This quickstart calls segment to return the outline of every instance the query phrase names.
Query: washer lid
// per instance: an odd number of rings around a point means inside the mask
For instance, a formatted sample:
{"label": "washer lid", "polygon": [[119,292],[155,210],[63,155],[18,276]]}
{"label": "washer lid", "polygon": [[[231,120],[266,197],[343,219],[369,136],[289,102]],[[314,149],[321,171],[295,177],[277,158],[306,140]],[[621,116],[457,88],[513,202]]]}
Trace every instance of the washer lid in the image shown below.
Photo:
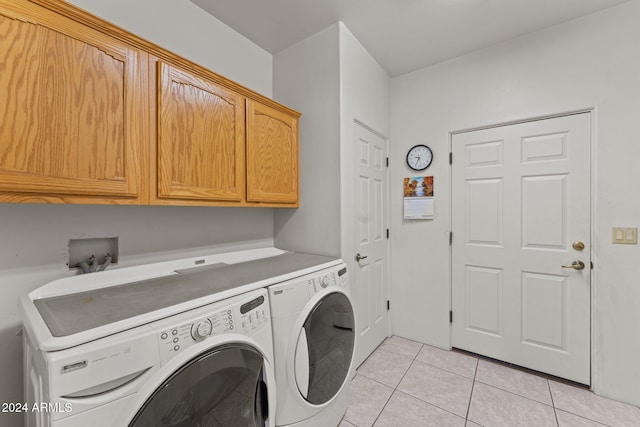
{"label": "washer lid", "polygon": [[281,255],[233,264],[219,264],[177,271],[172,275],[77,293],[34,300],[35,306],[54,337],[64,337],[157,310],[193,300],[227,290],[274,278],[273,283],[278,283],[277,277],[286,274],[323,264],[335,260],[329,257],[293,252],[289,252]]}

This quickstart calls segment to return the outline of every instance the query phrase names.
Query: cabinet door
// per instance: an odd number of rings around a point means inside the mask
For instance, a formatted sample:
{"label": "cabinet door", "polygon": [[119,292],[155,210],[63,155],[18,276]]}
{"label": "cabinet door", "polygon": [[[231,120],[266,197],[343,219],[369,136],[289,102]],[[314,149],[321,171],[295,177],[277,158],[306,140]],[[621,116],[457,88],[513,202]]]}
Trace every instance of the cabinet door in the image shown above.
{"label": "cabinet door", "polygon": [[263,202],[297,204],[298,198],[298,119],[282,112],[254,101],[247,100],[247,201],[252,202]]}
{"label": "cabinet door", "polygon": [[20,0],[0,0],[0,193],[0,201],[79,201],[83,195],[93,197],[93,202],[114,202],[118,199],[128,199],[128,204],[141,202],[143,167],[139,162],[140,153],[147,129],[147,112],[141,105],[145,91],[143,84],[147,65],[147,55],[105,35],[29,2]]}
{"label": "cabinet door", "polygon": [[241,201],[244,196],[244,98],[213,83],[158,61],[158,198],[216,201]]}

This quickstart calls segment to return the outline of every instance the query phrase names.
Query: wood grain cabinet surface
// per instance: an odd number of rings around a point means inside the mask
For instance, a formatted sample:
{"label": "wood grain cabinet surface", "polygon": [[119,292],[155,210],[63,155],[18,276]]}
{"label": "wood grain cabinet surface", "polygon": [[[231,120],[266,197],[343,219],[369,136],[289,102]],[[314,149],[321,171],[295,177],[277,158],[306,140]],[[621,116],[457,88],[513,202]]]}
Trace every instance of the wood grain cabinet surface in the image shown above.
{"label": "wood grain cabinet surface", "polygon": [[298,118],[251,100],[247,100],[247,200],[251,202],[292,203],[298,203]]}
{"label": "wood grain cabinet surface", "polygon": [[211,82],[158,61],[158,106],[157,110],[158,132],[157,140],[158,198],[207,200],[214,201],[242,201],[244,194],[245,173],[244,160],[245,122],[244,97]]}
{"label": "wood grain cabinet surface", "polygon": [[141,146],[148,125],[146,121],[144,78],[148,61],[147,54],[83,25],[29,2],[17,0],[0,0],[0,135],[0,201],[20,201],[106,203],[142,203],[144,198],[144,165],[139,160],[144,154]]}
{"label": "wood grain cabinet surface", "polygon": [[0,202],[162,204],[181,205],[298,207],[298,113],[198,65],[108,23],[62,0],[0,0]]}

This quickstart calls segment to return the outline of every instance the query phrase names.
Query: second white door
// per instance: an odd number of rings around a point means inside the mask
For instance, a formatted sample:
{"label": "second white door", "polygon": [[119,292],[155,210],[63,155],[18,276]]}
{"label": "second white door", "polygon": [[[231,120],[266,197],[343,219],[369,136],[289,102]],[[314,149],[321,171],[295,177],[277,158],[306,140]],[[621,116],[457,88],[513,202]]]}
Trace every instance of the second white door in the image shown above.
{"label": "second white door", "polygon": [[452,137],[453,162],[452,167],[452,346],[585,384],[590,384],[590,130],[590,113],[578,114],[457,134]]}
{"label": "second white door", "polygon": [[359,124],[355,124],[356,132],[355,145],[356,159],[355,180],[355,229],[356,267],[353,273],[354,284],[352,288],[357,306],[356,311],[356,322],[358,331],[355,361],[357,367],[386,338],[388,331],[387,288],[388,262],[387,217],[387,140]]}

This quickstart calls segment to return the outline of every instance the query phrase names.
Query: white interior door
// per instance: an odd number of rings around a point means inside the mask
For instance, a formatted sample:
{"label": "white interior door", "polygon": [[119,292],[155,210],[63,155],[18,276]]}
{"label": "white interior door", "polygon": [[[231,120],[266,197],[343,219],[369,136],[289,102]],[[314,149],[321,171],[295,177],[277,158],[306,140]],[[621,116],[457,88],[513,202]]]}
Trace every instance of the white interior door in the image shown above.
{"label": "white interior door", "polygon": [[[590,168],[591,114],[578,114],[457,134],[452,137],[453,162],[452,167],[452,346],[585,384],[590,384]],[[584,264],[584,269],[565,267],[575,262]]]}
{"label": "white interior door", "polygon": [[355,360],[356,367],[386,338],[388,330],[387,292],[388,262],[387,213],[387,140],[356,123],[356,154],[355,211],[356,261],[356,266],[353,276],[352,290],[356,306],[356,322],[358,333]]}

